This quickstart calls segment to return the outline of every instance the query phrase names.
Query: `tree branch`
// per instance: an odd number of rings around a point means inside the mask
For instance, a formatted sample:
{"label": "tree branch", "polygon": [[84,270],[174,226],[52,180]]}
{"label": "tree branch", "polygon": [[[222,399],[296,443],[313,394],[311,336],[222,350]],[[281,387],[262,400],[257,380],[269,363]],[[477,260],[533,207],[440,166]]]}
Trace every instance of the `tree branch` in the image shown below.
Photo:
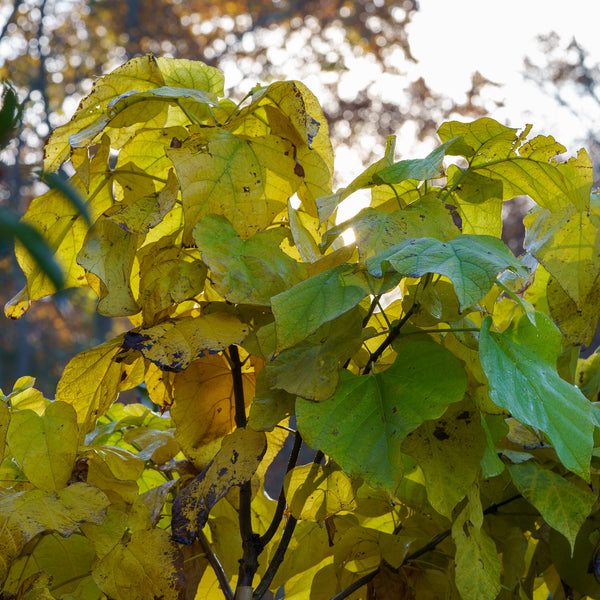
{"label": "tree branch", "polygon": [[227,577],[221,564],[220,563],[203,531],[199,531],[197,535],[199,542],[207,556],[209,562],[215,573],[226,600],[234,600],[234,594]]}
{"label": "tree branch", "polygon": [[[259,540],[260,547],[263,548],[271,541],[278,529],[283,516],[286,505],[286,500],[284,490],[282,485],[275,513],[268,529]],[[290,454],[286,470],[286,475],[295,467],[302,443],[302,438],[299,432],[296,430],[293,448]]]}
{"label": "tree branch", "polygon": [[[406,556],[401,565],[395,571],[397,572],[409,562],[414,560],[426,553],[433,550],[445,539],[451,534],[451,529],[447,529],[424,546],[412,553]],[[343,600],[362,587],[370,582],[380,572],[380,567],[374,571],[365,575],[351,584],[339,593],[332,597],[331,600]],[[516,500],[522,498],[522,494],[516,494],[498,503],[494,503],[482,510],[484,515],[496,513],[499,508]]]}
{"label": "tree branch", "polygon": [[[290,515],[282,536],[282,537],[270,563],[267,568],[266,572],[256,590],[253,597],[254,600],[261,600],[269,588],[276,573],[283,560],[296,525],[297,519]],[[318,465],[325,455],[319,450],[315,456],[312,464]]]}

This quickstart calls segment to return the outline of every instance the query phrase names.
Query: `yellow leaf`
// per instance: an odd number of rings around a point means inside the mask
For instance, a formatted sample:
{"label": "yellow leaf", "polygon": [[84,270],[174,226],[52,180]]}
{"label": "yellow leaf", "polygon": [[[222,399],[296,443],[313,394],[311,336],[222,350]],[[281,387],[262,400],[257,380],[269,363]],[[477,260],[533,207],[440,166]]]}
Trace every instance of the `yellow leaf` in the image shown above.
{"label": "yellow leaf", "polygon": [[79,437],[76,413],[72,406],[63,402],[52,402],[46,409],[44,415],[40,416],[31,409],[13,411],[7,437],[8,444],[15,459],[31,483],[41,489],[50,491],[64,488],[71,477],[77,454]]}
{"label": "yellow leaf", "polygon": [[239,428],[223,439],[221,448],[209,465],[187,486],[179,494],[174,501],[172,526],[174,539],[181,543],[190,544],[207,522],[210,509],[235,486],[240,486],[251,479],[265,453],[267,445],[265,434],[248,428]]}
{"label": "yellow leaf", "polygon": [[[210,355],[195,361],[184,372],[175,374],[174,389],[174,403],[171,409],[171,415],[176,426],[175,436],[184,453],[199,470],[203,469],[219,448],[220,440],[235,428],[235,406],[232,375],[228,363],[222,355]],[[254,372],[243,372],[243,384],[245,403],[249,405],[254,395],[256,376]]]}
{"label": "yellow leaf", "polygon": [[[64,161],[68,159],[71,148],[69,141],[70,136],[78,134],[87,127],[94,126],[103,116],[108,103],[114,98],[132,89],[141,91],[155,88],[164,85],[164,79],[156,60],[152,55],[134,58],[108,75],[100,78],[96,81],[91,93],[82,101],[72,119],[66,124],[54,130],[45,147],[44,170],[50,172],[55,171]],[[97,133],[103,130],[99,128]],[[104,124],[108,122],[106,118]]]}
{"label": "yellow leaf", "polygon": [[192,230],[201,217],[211,213],[226,216],[244,240],[258,231],[266,229],[273,221],[274,217],[284,210],[288,200],[299,187],[301,180],[296,171],[298,165],[294,159],[294,150],[290,142],[274,135],[250,138],[234,135],[222,129],[205,127],[185,140],[180,148],[171,148],[166,151],[174,165],[180,182],[185,219],[184,244],[192,243]]}
{"label": "yellow leaf", "polygon": [[123,337],[119,336],[101,345],[78,354],[68,363],[58,384],[56,392],[56,399],[72,405],[77,413],[77,422],[84,425],[83,431],[87,432],[93,428],[97,419],[105,413],[116,398],[119,393],[122,370],[122,366],[112,360],[121,348]]}
{"label": "yellow leaf", "polygon": [[107,316],[124,316],[136,314],[140,309],[135,299],[130,280],[140,236],[129,232],[110,219],[103,219],[95,229],[90,232],[83,247],[77,257],[78,263],[88,271],[96,275],[101,281],[101,296],[96,310],[101,314]]}
{"label": "yellow leaf", "polygon": [[163,408],[170,406],[173,402],[173,382],[175,377],[175,373],[162,370],[152,362],[145,360],[145,375],[144,377],[148,394],[152,402]]}
{"label": "yellow leaf", "polygon": [[224,76],[222,72],[199,61],[159,57],[155,59],[159,67],[164,80],[164,85],[168,86],[185,87],[212,93],[222,96],[224,92]]}
{"label": "yellow leaf", "polygon": [[165,600],[183,600],[185,596],[185,581],[183,575],[183,560],[176,545],[165,530],[158,529],[143,531],[135,531],[128,543],[118,545],[94,565],[92,575],[99,588],[109,597],[115,600],[154,600],[159,597]]}
{"label": "yellow leaf", "polygon": [[213,353],[221,351],[230,345],[241,343],[248,333],[249,329],[234,316],[226,313],[213,313],[196,317],[183,317],[179,319],[167,321],[149,328],[128,332],[124,338],[124,346],[140,352],[148,360],[153,362],[163,369],[173,371],[181,371],[186,369],[192,362],[205,355],[206,352]]}
{"label": "yellow leaf", "polygon": [[12,392],[6,397],[10,402],[12,410],[19,409],[17,410],[30,409],[40,415],[42,415],[50,401],[44,398],[42,392],[34,388],[35,378],[31,377],[21,377],[15,382]]}
{"label": "yellow leaf", "polygon": [[0,465],[4,457],[5,449],[5,442],[9,425],[10,419],[10,413],[6,402],[0,399]]}

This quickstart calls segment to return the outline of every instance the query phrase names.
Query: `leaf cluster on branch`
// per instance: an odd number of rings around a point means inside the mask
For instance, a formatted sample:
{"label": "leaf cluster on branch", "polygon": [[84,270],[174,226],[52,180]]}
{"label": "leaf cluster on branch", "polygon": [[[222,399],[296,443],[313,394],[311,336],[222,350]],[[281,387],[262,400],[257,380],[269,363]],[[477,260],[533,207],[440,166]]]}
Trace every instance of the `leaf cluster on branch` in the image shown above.
{"label": "leaf cluster on branch", "polygon": [[[45,148],[44,169],[51,173],[70,160],[69,187],[85,200],[85,216],[58,187],[34,199],[22,221],[45,235],[69,287],[89,287],[97,294],[99,314],[130,320],[131,329],[74,357],[66,366],[52,401],[43,397],[30,378],[21,378],[0,404],[0,570],[4,598],[168,599],[285,597],[318,599],[457,597],[471,599],[598,596],[599,521],[597,508],[600,365],[597,353],[580,360],[579,348],[590,344],[600,316],[599,197],[592,189],[592,166],[584,149],[568,160],[557,159],[566,149],[549,136],[532,136],[484,117],[472,123],[446,122],[438,129],[442,144],[425,158],[395,161],[393,136],[384,155],[340,191],[332,191],[334,159],[325,118],[315,96],[299,81],[280,81],[254,89],[239,105],[223,96],[223,74],[201,62],[147,56],[132,60],[97,81],[68,123],[54,130]],[[52,280],[19,243],[15,252],[28,283],[4,308],[13,320],[57,289]],[[503,201],[526,194],[536,203],[526,219],[525,256],[515,257],[501,240]],[[265,493],[265,478],[291,433],[294,442],[274,500]],[[339,204],[364,189],[370,190],[370,205],[345,222],[335,222]],[[116,403],[120,393],[135,388],[147,405]],[[317,451],[312,464],[298,464],[302,443]]]}

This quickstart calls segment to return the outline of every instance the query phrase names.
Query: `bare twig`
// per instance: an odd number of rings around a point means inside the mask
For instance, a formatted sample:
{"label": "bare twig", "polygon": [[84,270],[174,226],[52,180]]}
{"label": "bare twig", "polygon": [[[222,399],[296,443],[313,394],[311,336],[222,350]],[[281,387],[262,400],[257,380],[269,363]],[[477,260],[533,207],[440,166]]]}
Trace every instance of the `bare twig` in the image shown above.
{"label": "bare twig", "polygon": [[234,594],[224,570],[213,550],[208,540],[203,532],[199,531],[197,537],[202,548],[206,554],[209,562],[215,573],[226,600],[234,600]]}

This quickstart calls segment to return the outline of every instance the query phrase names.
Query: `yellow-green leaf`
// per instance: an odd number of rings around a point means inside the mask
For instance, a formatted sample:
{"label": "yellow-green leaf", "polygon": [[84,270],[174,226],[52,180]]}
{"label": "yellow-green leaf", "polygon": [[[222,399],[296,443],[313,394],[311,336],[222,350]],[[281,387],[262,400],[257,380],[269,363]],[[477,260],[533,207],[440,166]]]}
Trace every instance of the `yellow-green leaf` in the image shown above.
{"label": "yellow-green leaf", "polygon": [[183,600],[185,596],[185,582],[183,574],[183,559],[176,545],[171,539],[169,533],[159,528],[146,531],[137,531],[133,533],[129,542],[117,546],[94,565],[92,573],[94,580],[98,586],[107,596],[116,600],[155,600],[159,598],[166,600]]}
{"label": "yellow-green leaf", "polygon": [[32,410],[18,410],[13,412],[7,438],[8,444],[15,459],[31,483],[42,490],[57,490],[63,488],[70,479],[77,453],[79,438],[76,413],[73,406],[59,401],[49,404],[42,417]]}
{"label": "yellow-green leaf", "polygon": [[312,464],[296,467],[286,474],[284,482],[285,495],[289,510],[296,519],[322,522],[327,518],[343,510],[352,510],[356,507],[355,496],[352,486],[352,480],[342,471],[329,463],[325,467],[312,462]]}
{"label": "yellow-green leaf", "polygon": [[467,493],[479,474],[481,461],[486,445],[485,433],[480,422],[479,412],[469,399],[450,406],[443,416],[435,420],[428,420],[417,429],[408,435],[402,446],[403,450],[413,457],[424,473],[428,499],[434,509],[449,518],[455,506]]}
{"label": "yellow-green leaf", "polygon": [[575,541],[580,529],[590,512],[596,500],[596,495],[586,486],[576,484],[562,476],[538,465],[531,460],[520,464],[509,465],[509,470],[513,481],[519,491],[537,509],[548,524],[566,537],[570,544],[572,553],[575,547]]}
{"label": "yellow-green leaf", "polygon": [[219,214],[226,217],[244,239],[259,231],[266,229],[273,221],[274,217],[285,209],[288,200],[300,186],[300,177],[296,172],[298,166],[293,157],[294,152],[290,142],[274,135],[250,138],[234,135],[222,129],[214,128],[205,128],[192,135],[182,143],[181,147],[168,149],[167,154],[174,164],[181,186],[183,207],[185,218],[184,243],[192,242],[192,230],[201,217],[210,214]]}
{"label": "yellow-green leaf", "polygon": [[224,438],[220,450],[206,468],[178,494],[173,505],[173,538],[180,543],[190,544],[206,523],[211,509],[217,502],[227,494],[232,487],[239,486],[250,480],[265,453],[267,445],[265,434],[248,428],[239,428]]}
{"label": "yellow-green leaf", "polygon": [[202,357],[207,353],[218,353],[232,344],[240,344],[249,332],[248,327],[242,323],[234,316],[227,313],[211,313],[194,317],[184,317],[179,319],[167,321],[146,329],[132,330],[124,335],[124,347],[139,351],[147,359],[153,362],[163,369],[174,371],[183,371],[194,361]]}
{"label": "yellow-green leaf", "polygon": [[77,413],[77,422],[84,425],[84,432],[92,429],[97,419],[105,413],[116,398],[120,388],[122,366],[113,360],[120,349],[123,337],[119,337],[77,355],[68,363],[58,384],[56,392],[56,400],[66,402],[74,407]]}
{"label": "yellow-green leaf", "polygon": [[4,457],[5,449],[5,442],[9,425],[10,419],[10,412],[6,403],[3,399],[0,399],[0,465]]}

